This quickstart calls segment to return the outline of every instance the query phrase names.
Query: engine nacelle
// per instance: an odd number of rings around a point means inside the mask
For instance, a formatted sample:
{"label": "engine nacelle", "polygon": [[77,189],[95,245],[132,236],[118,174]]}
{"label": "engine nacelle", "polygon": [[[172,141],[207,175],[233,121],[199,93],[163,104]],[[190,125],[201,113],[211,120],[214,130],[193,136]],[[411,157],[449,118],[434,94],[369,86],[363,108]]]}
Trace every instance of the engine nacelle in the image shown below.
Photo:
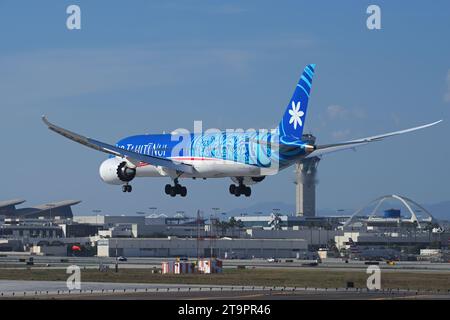
{"label": "engine nacelle", "polygon": [[127,162],[122,160],[118,158],[111,158],[106,160],[100,165],[99,172],[101,179],[105,182],[109,184],[120,185],[129,182],[135,178],[136,172],[136,168],[131,168],[127,166]]}
{"label": "engine nacelle", "polygon": [[[245,185],[252,185],[260,182],[264,180],[266,176],[258,176],[254,177],[243,177],[242,183]],[[237,184],[239,184],[239,179],[236,177],[232,177],[231,180]]]}

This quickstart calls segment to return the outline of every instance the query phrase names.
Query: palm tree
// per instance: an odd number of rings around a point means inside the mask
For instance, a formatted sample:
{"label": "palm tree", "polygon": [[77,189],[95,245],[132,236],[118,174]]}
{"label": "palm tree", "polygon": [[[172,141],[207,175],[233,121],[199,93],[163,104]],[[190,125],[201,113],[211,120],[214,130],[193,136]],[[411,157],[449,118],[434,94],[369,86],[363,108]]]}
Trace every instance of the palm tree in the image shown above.
{"label": "palm tree", "polygon": [[228,223],[230,227],[233,227],[237,225],[237,220],[233,217],[230,218]]}
{"label": "palm tree", "polygon": [[221,230],[222,236],[224,236],[225,235],[227,230],[229,226],[227,222],[223,221],[218,223]]}
{"label": "palm tree", "polygon": [[231,217],[228,223],[228,225],[231,229],[232,233],[232,237],[234,237],[234,230],[235,228],[238,224],[237,220],[233,217]]}

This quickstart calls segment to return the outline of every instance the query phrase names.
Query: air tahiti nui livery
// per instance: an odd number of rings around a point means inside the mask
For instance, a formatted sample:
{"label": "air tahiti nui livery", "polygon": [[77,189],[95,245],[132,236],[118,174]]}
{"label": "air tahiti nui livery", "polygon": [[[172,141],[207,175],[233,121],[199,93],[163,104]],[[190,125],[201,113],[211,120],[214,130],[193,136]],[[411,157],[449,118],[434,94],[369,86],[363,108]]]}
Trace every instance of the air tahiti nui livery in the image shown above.
{"label": "air tahiti nui livery", "polygon": [[350,149],[389,137],[433,126],[443,120],[409,129],[339,143],[324,145],[314,145],[302,138],[313,76],[315,71],[315,65],[311,64],[306,66],[277,128],[270,130],[233,130],[193,133],[176,131],[169,134],[139,135],[127,137],[112,145],[77,134],[50,123],[44,115],[43,120],[48,128],[67,138],[91,148],[109,154],[109,158],[102,163],[99,170],[102,180],[108,184],[122,185],[123,192],[131,192],[132,188],[130,182],[137,177],[168,177],[173,181],[173,185],[169,184],[165,185],[165,193],[173,197],[178,194],[185,198],[188,190],[179,183],[180,178],[231,178],[233,182],[229,187],[229,192],[237,196],[244,195],[248,197],[251,193],[250,185],[263,181],[266,176],[275,174],[281,170],[300,162],[305,158],[320,157],[325,154],[342,150]]}

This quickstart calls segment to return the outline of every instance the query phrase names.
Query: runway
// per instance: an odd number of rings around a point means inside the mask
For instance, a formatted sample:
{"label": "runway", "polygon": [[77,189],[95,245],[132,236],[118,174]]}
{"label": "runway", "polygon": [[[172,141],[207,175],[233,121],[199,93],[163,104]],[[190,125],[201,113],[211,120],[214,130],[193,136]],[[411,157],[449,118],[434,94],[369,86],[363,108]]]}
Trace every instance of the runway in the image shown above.
{"label": "runway", "polygon": [[[88,282],[82,282],[81,290],[87,292],[96,291],[94,292],[109,291],[125,291],[143,290],[147,289],[150,290],[167,291],[175,288],[186,289],[190,288],[193,290],[200,288],[232,288],[232,286],[198,285],[172,284],[150,284],[128,283]],[[40,294],[47,294],[47,290],[51,294],[59,292],[68,292],[68,289],[65,281],[32,281],[10,280],[0,280],[0,296],[2,292],[5,296],[15,292],[23,295],[24,291],[27,294],[35,294],[36,290]],[[79,290],[71,290],[75,293],[80,293]]]}
{"label": "runway", "polygon": [[308,288],[286,287],[234,286],[199,285],[163,284],[102,283],[88,282],[82,284],[81,290],[68,290],[65,282],[57,281],[20,281],[0,280],[0,298],[5,299],[77,299],[100,300],[128,299],[137,300],[165,300],[169,299],[198,300],[230,299],[265,300],[295,300],[326,299],[339,300],[344,299],[359,300],[422,299],[450,299],[450,292],[400,290],[390,290],[370,291],[366,289],[347,288]]}
{"label": "runway", "polygon": [[[167,281],[163,278],[158,281],[147,281],[147,283],[123,283],[131,280],[124,278],[113,283],[111,279],[105,278],[101,280],[92,275],[82,282],[81,290],[68,290],[65,281],[45,281],[50,278],[24,278],[32,281],[14,280],[0,280],[0,298],[7,299],[15,298],[38,299],[197,299],[350,299],[450,299],[450,294],[445,286],[436,286],[442,290],[428,291],[424,290],[418,291],[414,289],[370,291],[356,288],[272,287],[251,286],[254,284],[267,285],[256,278],[255,282],[245,282],[248,286],[236,286],[242,281],[218,282],[214,285],[208,283],[198,284],[194,278],[193,284],[178,284],[178,279],[170,283],[156,283]],[[328,259],[314,267],[308,265],[311,261],[294,260],[278,262],[270,262],[260,259],[250,260],[224,260],[224,268],[231,269],[226,273],[232,275],[233,270],[240,266],[250,270],[255,269],[263,273],[274,269],[285,270],[289,272],[313,270],[320,271],[325,275],[332,271],[348,273],[351,281],[353,272],[365,272],[367,265],[364,261],[351,261],[347,263],[339,259]],[[59,273],[70,265],[74,265],[96,272],[100,264],[109,265],[113,270],[115,262],[115,258],[33,256],[33,266],[26,266],[26,262],[30,256],[22,256],[13,255],[0,257],[0,263],[1,269],[17,270],[30,268],[34,270],[59,269]],[[384,262],[377,262],[383,273],[412,273],[435,274],[445,280],[446,274],[450,275],[450,264],[446,263],[414,262],[398,262],[393,266],[388,265]],[[160,268],[162,261],[175,260],[164,258],[128,258],[127,262],[119,262],[119,270],[135,269],[147,275],[146,269]],[[297,283],[285,280],[284,285],[320,285],[331,284],[324,281],[306,281],[299,279]],[[345,280],[339,281],[330,280],[337,287],[345,285]],[[65,275],[59,277],[52,280],[65,280]],[[424,288],[428,287],[420,284],[416,288]],[[3,279],[23,279],[13,277]],[[278,285],[282,283],[278,278]],[[391,285],[390,288],[398,288]]]}
{"label": "runway", "polygon": [[[223,260],[223,264],[224,268],[235,268],[239,266],[249,268],[275,268],[290,269],[294,268],[311,269],[323,269],[333,271],[359,271],[367,268],[366,261],[357,261],[351,260],[346,263],[341,259],[327,259],[320,263],[316,267],[307,266],[312,260],[292,260],[288,263],[285,258],[280,262],[269,262],[263,259],[257,259],[239,260]],[[98,268],[100,264],[114,266],[115,262],[115,258],[99,257],[63,257],[41,256],[33,256],[34,262],[33,268],[60,269],[66,268],[70,265],[75,265],[87,268]],[[376,262],[383,272],[388,272],[398,270],[430,273],[437,272],[450,272],[450,263],[442,263],[399,261],[393,266],[388,265],[384,262]],[[140,269],[141,268],[160,268],[163,261],[172,261],[176,258],[128,258],[128,262],[119,262],[120,268]],[[18,259],[23,259],[28,260],[29,256],[7,255],[9,256],[0,256],[0,268],[27,268],[26,263]],[[190,259],[193,263],[196,259]]]}

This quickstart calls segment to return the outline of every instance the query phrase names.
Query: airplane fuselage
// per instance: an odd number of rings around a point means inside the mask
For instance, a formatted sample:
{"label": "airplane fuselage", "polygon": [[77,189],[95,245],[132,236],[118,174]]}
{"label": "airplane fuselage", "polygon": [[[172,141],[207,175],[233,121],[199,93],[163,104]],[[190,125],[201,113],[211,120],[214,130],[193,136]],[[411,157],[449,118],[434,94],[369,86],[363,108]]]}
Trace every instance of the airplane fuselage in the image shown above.
{"label": "airplane fuselage", "polygon": [[[288,167],[307,155],[302,143],[289,149],[278,149],[278,141],[271,143],[277,136],[269,133],[262,135],[256,132],[244,133],[230,133],[225,131],[212,134],[171,134],[139,135],[127,137],[117,142],[116,146],[123,149],[145,155],[154,156],[182,162],[193,166],[195,172],[180,174],[179,178],[208,178],[239,177],[258,177],[266,175],[272,170],[277,171]],[[155,166],[150,163],[138,162],[136,166],[136,177],[157,177],[172,176],[177,174],[171,170]],[[111,165],[115,169],[118,161],[124,161],[120,158],[112,157],[101,166]],[[114,181],[119,185],[119,181]]]}

